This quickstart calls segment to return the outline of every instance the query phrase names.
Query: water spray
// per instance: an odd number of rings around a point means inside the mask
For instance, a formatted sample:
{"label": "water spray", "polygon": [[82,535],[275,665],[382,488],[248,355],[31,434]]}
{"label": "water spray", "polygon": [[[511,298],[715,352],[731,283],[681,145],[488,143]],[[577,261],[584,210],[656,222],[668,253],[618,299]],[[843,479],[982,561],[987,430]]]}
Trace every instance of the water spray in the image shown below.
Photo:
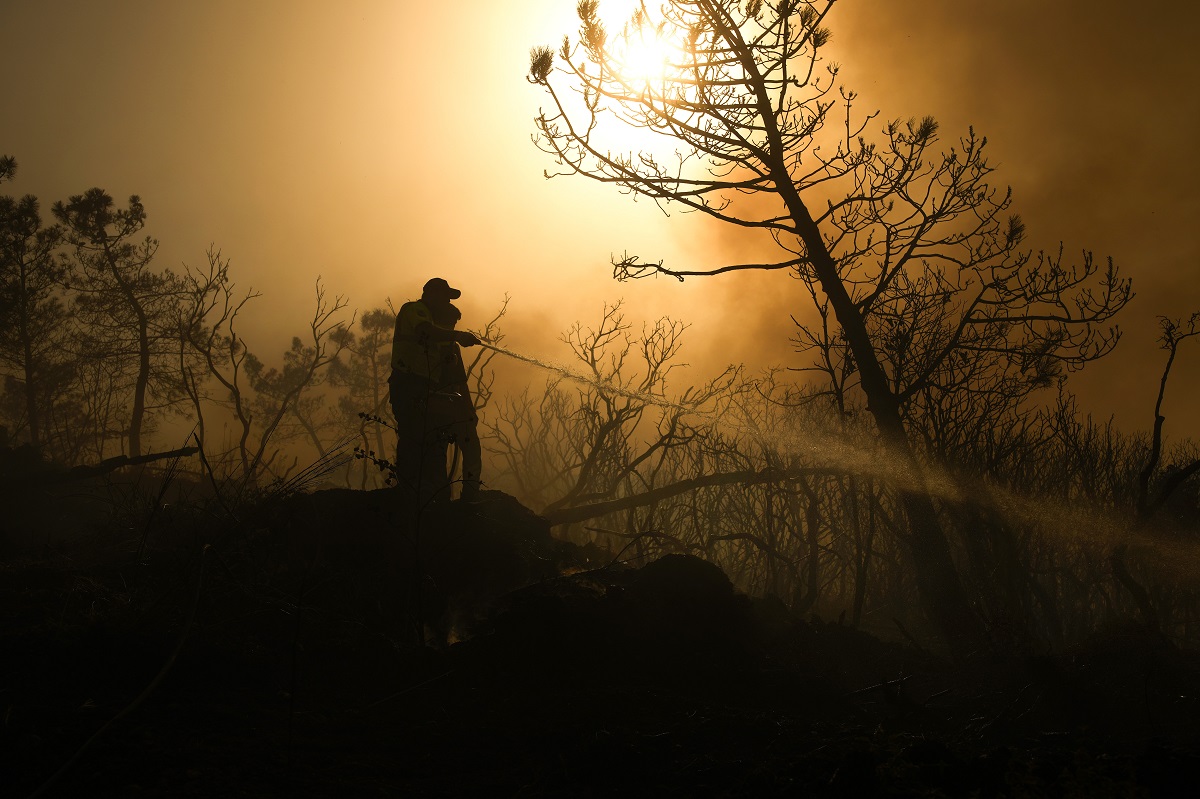
{"label": "water spray", "polygon": [[480,346],[498,353],[552,372],[570,380],[628,399],[643,401],[648,404],[698,415],[707,415],[693,406],[672,401],[663,396],[646,392],[640,392],[617,385],[595,374],[589,375],[573,371],[563,366],[520,354],[508,349],[481,341]]}
{"label": "water spray", "polygon": [[[559,365],[528,356],[491,344],[480,342],[480,346],[551,372],[565,378],[588,386],[597,390],[655,406],[676,411],[681,414],[703,418],[711,422],[724,424],[750,436],[762,444],[777,445],[781,443],[779,434],[768,435],[755,425],[731,423],[716,412],[702,410],[695,405],[673,401],[662,395],[632,390],[615,384],[595,374],[583,374]],[[843,442],[818,441],[815,436],[810,436],[807,442],[808,448],[814,451],[818,450],[818,444],[825,444],[827,451],[835,446],[844,450],[846,446]]]}
{"label": "water spray", "polygon": [[617,385],[597,375],[577,372],[564,366],[521,354],[493,344],[479,342],[482,347],[551,372],[565,378],[601,391],[678,412],[682,415],[695,416],[716,424],[722,424],[748,436],[760,444],[775,448],[789,443],[787,439],[792,438],[793,449],[798,454],[802,449],[817,458],[822,453],[828,455],[840,452],[842,465],[854,460],[854,466],[863,473],[895,481],[897,476],[880,469],[878,457],[826,434],[821,435],[807,434],[803,443],[796,440],[795,432],[788,434],[778,430],[767,432],[752,424],[733,422],[717,412],[703,410],[695,405],[674,401],[662,395],[637,391]]}
{"label": "water spray", "polygon": [[561,365],[548,362],[480,341],[480,346],[601,391],[706,420],[714,425],[720,425],[746,436],[768,449],[794,455],[805,454],[816,467],[887,481],[900,487],[931,494],[953,502],[964,500],[960,486],[949,476],[924,469],[919,476],[900,469],[878,450],[866,449],[826,431],[818,432],[776,428],[766,431],[754,424],[730,419],[726,415],[689,404],[673,401],[662,395],[632,390],[615,384],[595,374],[580,373]]}
{"label": "water spray", "polygon": [[[803,443],[795,431],[773,429],[769,433],[754,425],[732,421],[716,412],[702,410],[694,405],[673,401],[662,395],[637,391],[614,384],[596,374],[588,374],[481,341],[482,347],[600,391],[719,423],[747,435],[757,442],[771,448],[789,450],[798,455],[802,451],[814,459],[866,477],[880,479],[901,487],[923,491],[951,502],[980,501],[981,497],[965,497],[960,482],[942,471],[925,467],[919,477],[900,472],[883,453],[862,448],[828,433],[804,433]],[[1052,521],[1060,533],[1069,530],[1086,531],[1091,542],[1107,548],[1130,537],[1128,525],[1105,511],[1074,507],[1064,507],[1060,501],[1028,497],[997,485],[989,485],[984,505],[1029,520]],[[1185,564],[1194,565],[1200,557],[1195,547],[1177,546],[1169,547],[1177,569]],[[1163,541],[1153,543],[1154,549],[1163,549]]]}

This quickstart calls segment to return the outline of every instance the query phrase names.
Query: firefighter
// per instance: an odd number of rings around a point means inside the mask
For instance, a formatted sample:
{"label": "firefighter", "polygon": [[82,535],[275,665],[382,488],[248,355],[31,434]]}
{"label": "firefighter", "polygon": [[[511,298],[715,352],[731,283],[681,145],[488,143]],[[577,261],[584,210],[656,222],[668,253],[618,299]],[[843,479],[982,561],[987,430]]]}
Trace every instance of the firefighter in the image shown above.
{"label": "firefighter", "polygon": [[[440,388],[430,397],[431,417],[447,444],[453,445],[461,458],[461,499],[469,502],[476,501],[479,495],[482,464],[482,452],[477,430],[478,420],[470,393],[466,370],[459,342],[454,339],[433,345],[439,353],[440,375]],[[453,330],[461,318],[461,312],[452,303],[432,308],[435,323],[439,328]]]}
{"label": "firefighter", "polygon": [[[460,346],[475,346],[481,342],[473,333],[457,330],[444,322],[456,316],[451,301],[460,297],[462,292],[451,287],[444,278],[431,278],[424,286],[421,298],[404,304],[398,311],[393,340],[389,392],[398,438],[396,472],[400,486],[414,490],[422,501],[446,497],[446,446],[450,437],[455,434],[454,413],[463,411],[462,401],[452,399],[455,392],[465,390],[465,377],[461,368],[455,369],[447,357]],[[474,465],[472,497],[478,492],[478,466]],[[465,472],[468,458],[467,449],[463,448]],[[474,430],[474,411],[470,414],[472,434]],[[466,438],[460,425],[459,434]],[[477,449],[477,437],[472,436]]]}

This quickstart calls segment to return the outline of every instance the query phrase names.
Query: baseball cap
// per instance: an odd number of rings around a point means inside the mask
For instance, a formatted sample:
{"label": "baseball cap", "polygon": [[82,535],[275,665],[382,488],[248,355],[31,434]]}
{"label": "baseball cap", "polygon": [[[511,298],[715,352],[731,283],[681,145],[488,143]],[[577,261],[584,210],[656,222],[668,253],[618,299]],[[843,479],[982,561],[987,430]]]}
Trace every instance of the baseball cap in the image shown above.
{"label": "baseball cap", "polygon": [[446,297],[450,299],[458,299],[461,295],[461,291],[455,288],[452,288],[444,278],[436,277],[427,281],[424,285],[423,290],[423,294],[435,296]]}

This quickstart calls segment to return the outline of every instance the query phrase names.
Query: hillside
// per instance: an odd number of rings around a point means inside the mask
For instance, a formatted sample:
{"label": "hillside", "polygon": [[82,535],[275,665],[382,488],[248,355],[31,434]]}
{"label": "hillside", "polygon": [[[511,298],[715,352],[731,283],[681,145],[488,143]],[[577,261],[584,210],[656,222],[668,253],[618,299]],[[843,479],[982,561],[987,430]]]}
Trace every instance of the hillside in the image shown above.
{"label": "hillside", "polygon": [[[135,541],[112,529],[91,531],[40,552],[10,553],[0,568],[0,700],[3,704],[3,770],[15,795],[29,795],[69,763],[44,796],[491,796],[863,796],[1180,795],[1200,761],[1200,657],[1130,623],[1102,631],[1063,655],[1021,657],[979,652],[970,662],[953,663],[907,644],[884,642],[836,622],[794,618],[778,599],[742,596],[718,568],[690,556],[670,555],[646,564],[627,563],[553,539],[545,522],[503,493],[486,491],[483,503],[433,505],[416,517],[398,505],[395,492],[334,490],[265,499],[224,520],[193,515],[155,521],[155,538],[137,561]],[[427,643],[418,646],[417,615]]]}

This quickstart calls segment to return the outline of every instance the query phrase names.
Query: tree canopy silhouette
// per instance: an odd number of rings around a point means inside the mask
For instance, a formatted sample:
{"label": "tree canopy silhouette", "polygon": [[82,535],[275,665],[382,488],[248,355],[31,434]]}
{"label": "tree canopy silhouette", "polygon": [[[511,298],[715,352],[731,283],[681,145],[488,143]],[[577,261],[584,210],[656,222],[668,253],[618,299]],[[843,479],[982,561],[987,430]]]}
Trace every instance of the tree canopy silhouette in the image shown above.
{"label": "tree canopy silhouette", "polygon": [[[43,409],[53,406],[61,393],[66,358],[63,354],[67,329],[67,308],[57,292],[66,270],[54,254],[62,235],[58,226],[43,226],[38,199],[30,194],[19,198],[0,196],[0,364],[6,376],[5,393],[20,396],[24,425],[33,447],[41,447],[47,435]],[[0,180],[12,175],[17,167],[14,158],[0,158]]]}
{"label": "tree canopy silhouette", "polygon": [[[727,264],[681,269],[627,254],[612,260],[618,280],[665,274],[682,279],[745,270],[781,270],[802,281],[826,324],[802,330],[802,339],[822,349],[839,391],[861,395],[899,475],[897,489],[908,519],[907,541],[924,609],[949,643],[962,650],[981,640],[982,632],[955,567],[936,505],[921,485],[922,457],[908,414],[915,399],[949,401],[966,392],[1001,386],[1016,399],[1112,349],[1120,334],[1108,325],[1132,293],[1114,265],[1084,254],[1079,265],[1068,264],[1061,254],[1024,250],[1024,225],[1010,212],[1011,191],[993,184],[985,140],[972,130],[942,152],[934,119],[885,122],[877,140],[868,134],[877,115],[857,112],[855,93],[838,84],[838,67],[822,58],[831,34],[826,23],[833,1],[669,0],[651,12],[643,5],[615,35],[600,21],[595,0],[579,2],[579,40],[565,39],[556,53],[542,46],[531,51],[530,82],[544,88],[550,103],[536,118],[535,143],[556,160],[547,177],[579,175],[652,200],[665,210],[678,207],[770,238],[781,254],[776,262]],[[669,61],[653,76],[623,72],[626,53],[649,35],[668,45]],[[628,127],[666,142],[665,150],[615,151],[610,133]]]}
{"label": "tree canopy silhouette", "polygon": [[87,330],[84,356],[93,363],[103,364],[106,379],[124,388],[131,397],[127,429],[128,455],[137,456],[144,452],[142,439],[145,426],[152,421],[154,412],[172,407],[184,399],[177,376],[177,320],[184,290],[171,270],[154,271],[152,264],[159,242],[148,236],[136,241],[146,222],[146,211],[138,196],[130,196],[128,208],[118,208],[110,195],[97,187],[53,205],[53,214],[62,226],[65,241],[72,246],[72,265],[65,282],[76,294],[72,310],[77,323]]}

